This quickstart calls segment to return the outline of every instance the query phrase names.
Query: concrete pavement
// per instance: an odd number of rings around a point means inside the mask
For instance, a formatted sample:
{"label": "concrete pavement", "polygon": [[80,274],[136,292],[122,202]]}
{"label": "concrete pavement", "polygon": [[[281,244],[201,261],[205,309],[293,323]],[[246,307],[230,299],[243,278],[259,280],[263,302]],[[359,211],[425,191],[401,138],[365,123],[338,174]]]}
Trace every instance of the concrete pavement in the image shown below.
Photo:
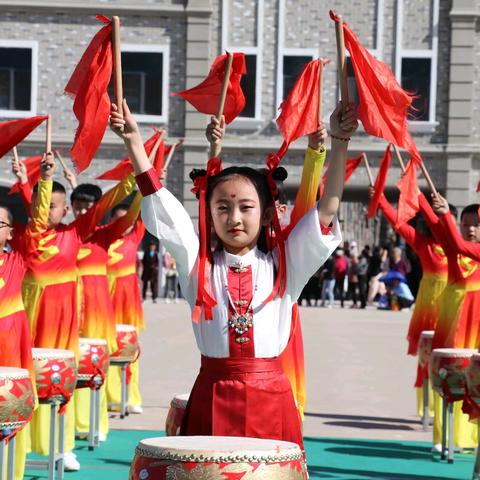
{"label": "concrete pavement", "polygon": [[[371,309],[364,310],[312,308],[302,307],[301,314],[305,344],[308,395],[304,430],[305,436],[407,440],[430,440],[431,432],[423,432],[416,414],[415,392],[412,386],[416,372],[416,358],[406,356],[407,344],[405,338],[411,312],[388,312]],[[193,336],[188,305],[183,301],[178,304],[166,304],[161,300],[156,305],[148,301],[144,304],[147,328],[141,337],[142,353],[140,361],[141,388],[144,404],[144,414],[131,415],[122,421],[114,415],[111,420],[111,428],[163,430],[170,400],[176,394],[189,392],[198,371],[200,358]]]}

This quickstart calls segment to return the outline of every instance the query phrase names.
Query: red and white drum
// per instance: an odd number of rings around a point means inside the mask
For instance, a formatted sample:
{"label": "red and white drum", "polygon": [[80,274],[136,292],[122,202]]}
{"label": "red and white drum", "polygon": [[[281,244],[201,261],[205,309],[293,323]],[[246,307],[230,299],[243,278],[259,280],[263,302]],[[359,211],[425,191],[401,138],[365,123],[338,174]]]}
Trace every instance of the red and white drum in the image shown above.
{"label": "red and white drum", "polygon": [[116,327],[118,350],[110,356],[111,363],[130,363],[135,362],[138,358],[140,351],[137,332],[135,328],[131,325],[117,324]]}
{"label": "red and white drum", "polygon": [[470,349],[464,349],[442,348],[442,349],[433,349],[430,361],[430,377],[433,389],[435,390],[450,403],[456,401],[462,400],[466,392],[467,370],[472,356],[478,350]]}
{"label": "red and white drum", "polygon": [[480,407],[480,353],[474,353],[470,359],[470,363],[467,372],[467,377],[468,393],[470,398],[476,405]]}
{"label": "red and white drum", "polygon": [[430,360],[432,349],[432,345],[433,337],[435,332],[432,329],[427,331],[422,331],[420,335],[418,346],[418,362],[421,368],[427,368]]}
{"label": "red and white drum", "polygon": [[288,442],[251,438],[207,436],[149,438],[139,442],[130,471],[129,480],[160,480],[167,479],[198,480],[202,479],[215,480],[224,480],[228,478],[236,478],[244,480],[263,479],[304,480],[308,477],[303,455],[298,445]]}
{"label": "red and white drum", "polygon": [[29,421],[34,408],[35,400],[31,379],[28,370],[19,368],[9,367],[0,367],[0,442],[23,428]]}
{"label": "red and white drum", "polygon": [[40,403],[59,403],[64,404],[68,402],[75,388],[77,380],[77,370],[75,360],[74,352],[69,350],[40,348],[32,348],[32,355],[36,378],[36,385],[38,398]]}
{"label": "red and white drum", "polygon": [[189,394],[182,394],[174,397],[171,402],[169,411],[166,420],[165,430],[167,436],[175,436],[179,435],[180,430],[183,418],[188,401],[189,397]]}
{"label": "red and white drum", "polygon": [[79,338],[80,350],[80,358],[78,367],[77,384],[77,388],[87,388],[98,389],[103,385],[109,364],[109,356],[108,352],[107,341],[102,339]]}

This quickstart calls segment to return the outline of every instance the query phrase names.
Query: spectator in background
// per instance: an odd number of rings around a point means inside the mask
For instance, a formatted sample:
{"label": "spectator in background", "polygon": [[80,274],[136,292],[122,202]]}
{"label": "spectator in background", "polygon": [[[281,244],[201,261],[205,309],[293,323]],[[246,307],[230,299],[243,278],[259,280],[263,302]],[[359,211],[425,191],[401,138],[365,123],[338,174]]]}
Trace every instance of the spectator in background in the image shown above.
{"label": "spectator in background", "polygon": [[324,264],[321,273],[322,282],[321,305],[323,307],[325,307],[325,302],[328,296],[328,308],[332,308],[334,303],[334,288],[335,284],[334,273],[334,260],[331,255]]}
{"label": "spectator in background", "polygon": [[410,307],[414,303],[414,298],[406,282],[406,277],[397,271],[391,271],[379,280],[386,285],[386,301],[383,306],[379,306],[379,308],[397,311]]}
{"label": "spectator in background", "polygon": [[150,285],[152,300],[155,304],[158,296],[158,287],[159,265],[159,260],[156,243],[151,241],[148,246],[148,250],[143,253],[142,264],[143,269],[141,277],[143,284],[142,292],[143,300],[146,300],[148,285]]}
{"label": "spectator in background", "polygon": [[340,300],[341,308],[345,307],[344,306],[344,285],[347,272],[347,260],[343,249],[339,248],[335,253],[334,267],[334,271],[335,285],[334,290]]}
{"label": "spectator in background", "polygon": [[369,247],[367,245],[360,255],[358,264],[357,268],[358,284],[360,307],[362,309],[366,308],[367,301],[368,285],[368,271],[370,259],[369,251]]}
{"label": "spectator in background", "polygon": [[358,292],[359,285],[358,270],[359,260],[356,255],[351,253],[348,264],[348,290],[352,303],[351,308],[357,308]]}
{"label": "spectator in background", "polygon": [[367,272],[367,276],[369,279],[369,290],[367,299],[368,303],[372,303],[377,295],[385,293],[385,285],[378,280],[388,269],[387,263],[388,259],[388,250],[382,247],[378,246],[374,248]]}
{"label": "spectator in background", "polygon": [[178,295],[177,297],[178,289],[178,272],[176,266],[176,262],[174,258],[167,252],[165,252],[163,260],[163,264],[165,269],[166,282],[165,291],[165,303],[169,303],[173,300],[178,304]]}
{"label": "spectator in background", "polygon": [[397,246],[393,248],[389,264],[389,271],[395,271],[401,274],[406,278],[408,271],[408,267],[406,262],[403,258],[403,252],[401,248]]}

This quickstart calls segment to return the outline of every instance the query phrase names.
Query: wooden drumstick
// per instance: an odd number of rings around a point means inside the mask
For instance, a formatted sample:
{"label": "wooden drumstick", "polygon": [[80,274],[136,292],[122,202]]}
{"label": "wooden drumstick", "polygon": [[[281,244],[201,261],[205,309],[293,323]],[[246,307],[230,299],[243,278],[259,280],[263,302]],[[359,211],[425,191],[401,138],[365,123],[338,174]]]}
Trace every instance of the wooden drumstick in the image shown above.
{"label": "wooden drumstick", "polygon": [[64,171],[68,170],[66,163],[58,150],[55,150],[55,154],[57,157],[60,163],[61,164]]}
{"label": "wooden drumstick", "polygon": [[367,173],[367,174],[371,188],[372,187],[374,186],[374,182],[372,173],[367,156],[365,152],[363,152],[362,155]]}

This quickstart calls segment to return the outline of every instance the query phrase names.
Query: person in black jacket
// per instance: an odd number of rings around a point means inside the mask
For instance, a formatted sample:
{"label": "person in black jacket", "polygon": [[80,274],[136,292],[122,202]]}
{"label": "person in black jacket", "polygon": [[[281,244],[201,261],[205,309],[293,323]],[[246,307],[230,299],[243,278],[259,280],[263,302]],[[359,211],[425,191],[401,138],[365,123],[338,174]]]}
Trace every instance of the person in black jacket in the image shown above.
{"label": "person in black jacket", "polygon": [[159,264],[159,259],[156,245],[154,242],[150,242],[148,249],[144,254],[142,261],[143,270],[141,278],[143,283],[143,287],[142,292],[143,296],[143,300],[146,300],[148,285],[150,284],[152,299],[153,303],[155,303],[158,296],[158,286]]}

